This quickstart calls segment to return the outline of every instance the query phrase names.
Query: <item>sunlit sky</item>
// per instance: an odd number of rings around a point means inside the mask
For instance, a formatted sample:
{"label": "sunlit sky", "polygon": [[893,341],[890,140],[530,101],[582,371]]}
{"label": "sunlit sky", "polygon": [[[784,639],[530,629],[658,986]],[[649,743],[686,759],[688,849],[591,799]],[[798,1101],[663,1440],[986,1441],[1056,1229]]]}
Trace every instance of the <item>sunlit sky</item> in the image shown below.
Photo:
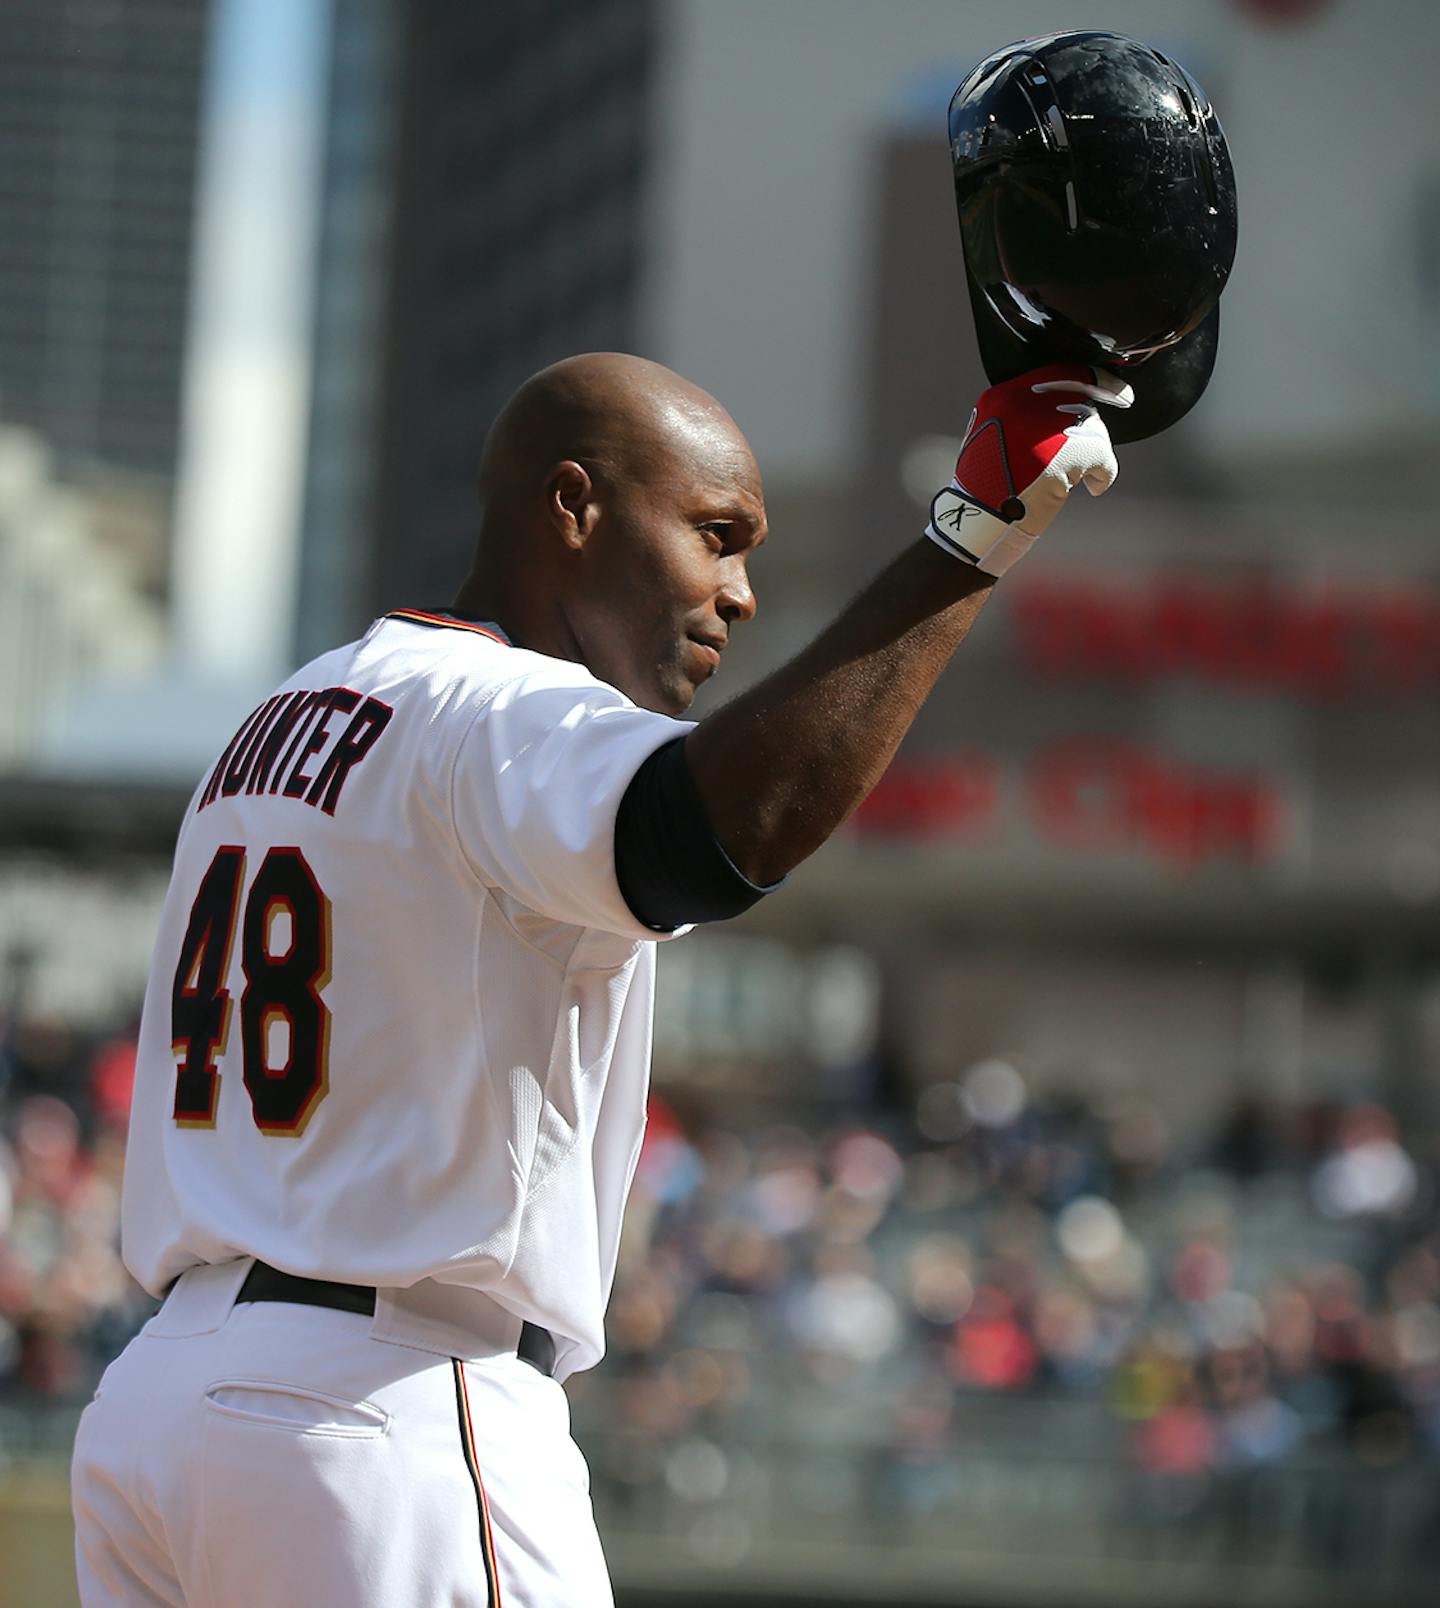
{"label": "sunlit sky", "polygon": [[217,0],[205,116],[177,510],[175,575],[176,639],[182,662],[201,675],[266,682],[283,669],[290,643],[308,384],[308,346],[330,0]]}

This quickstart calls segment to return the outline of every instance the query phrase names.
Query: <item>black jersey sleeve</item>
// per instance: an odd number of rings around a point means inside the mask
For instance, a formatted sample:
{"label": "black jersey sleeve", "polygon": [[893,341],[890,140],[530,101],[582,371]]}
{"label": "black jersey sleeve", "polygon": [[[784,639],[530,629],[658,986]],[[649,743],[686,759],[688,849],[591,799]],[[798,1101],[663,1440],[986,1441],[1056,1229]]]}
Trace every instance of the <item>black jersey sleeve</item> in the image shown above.
{"label": "black jersey sleeve", "polygon": [[736,868],[713,833],[685,757],[683,737],[658,747],[640,766],[622,798],[616,818],[615,859],[619,888],[630,910],[642,924],[660,933],[683,925],[729,919],[746,911],[780,883],[766,887],[753,884]]}

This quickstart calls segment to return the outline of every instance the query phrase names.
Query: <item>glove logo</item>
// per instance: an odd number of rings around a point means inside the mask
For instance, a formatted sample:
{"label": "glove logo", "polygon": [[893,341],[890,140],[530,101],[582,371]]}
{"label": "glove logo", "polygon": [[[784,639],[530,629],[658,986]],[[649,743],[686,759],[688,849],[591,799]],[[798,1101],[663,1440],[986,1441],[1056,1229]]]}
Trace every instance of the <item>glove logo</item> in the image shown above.
{"label": "glove logo", "polygon": [[940,490],[932,500],[930,516],[932,526],[944,539],[946,544],[971,563],[979,563],[978,555],[970,551],[958,538],[965,520],[981,516],[985,511],[952,486]]}

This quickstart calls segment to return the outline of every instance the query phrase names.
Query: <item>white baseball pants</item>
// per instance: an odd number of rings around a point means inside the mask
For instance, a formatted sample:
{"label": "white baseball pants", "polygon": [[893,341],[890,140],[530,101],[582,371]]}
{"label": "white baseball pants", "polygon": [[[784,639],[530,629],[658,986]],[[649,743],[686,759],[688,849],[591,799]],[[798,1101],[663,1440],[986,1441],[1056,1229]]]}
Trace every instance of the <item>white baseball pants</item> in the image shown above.
{"label": "white baseball pants", "polygon": [[587,1466],[570,1436],[568,1404],[561,1387],[513,1354],[517,1322],[487,1302],[492,1319],[477,1323],[474,1299],[436,1286],[381,1293],[374,1316],[282,1303],[234,1303],[251,1261],[245,1259],[184,1274],[155,1317],[107,1371],[79,1426],[72,1473],[80,1596],[87,1608],[300,1608],[612,1608],[612,1595],[590,1505]]}

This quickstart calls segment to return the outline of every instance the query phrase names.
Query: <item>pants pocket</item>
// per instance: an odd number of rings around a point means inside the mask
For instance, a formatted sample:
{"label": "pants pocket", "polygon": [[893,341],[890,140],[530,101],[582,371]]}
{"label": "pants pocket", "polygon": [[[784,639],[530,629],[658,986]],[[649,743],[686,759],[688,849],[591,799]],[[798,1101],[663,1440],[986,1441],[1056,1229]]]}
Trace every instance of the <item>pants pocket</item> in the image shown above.
{"label": "pants pocket", "polygon": [[392,1416],[371,1401],[356,1402],[284,1381],[243,1379],[214,1381],[205,1392],[206,1409],[224,1417],[257,1426],[302,1434],[351,1439],[373,1439],[387,1434]]}

